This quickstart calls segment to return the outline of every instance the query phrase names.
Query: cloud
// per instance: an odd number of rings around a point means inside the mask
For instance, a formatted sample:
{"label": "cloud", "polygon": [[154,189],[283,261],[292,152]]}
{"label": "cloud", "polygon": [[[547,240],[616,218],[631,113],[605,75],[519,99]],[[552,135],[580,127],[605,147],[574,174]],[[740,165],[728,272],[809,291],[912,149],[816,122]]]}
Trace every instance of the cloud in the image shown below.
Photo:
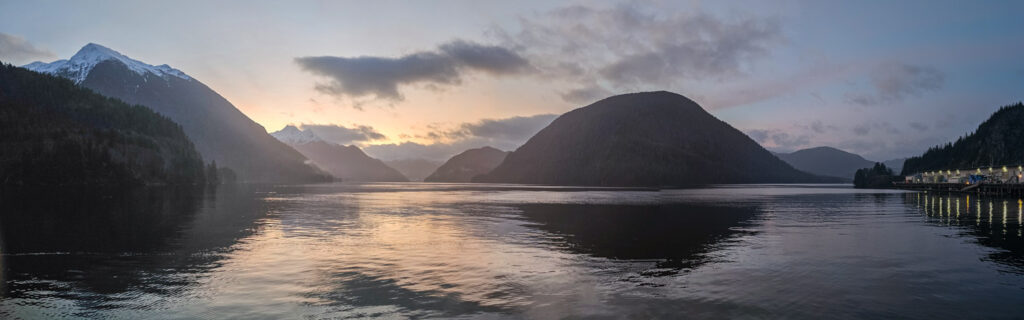
{"label": "cloud", "polygon": [[305,131],[311,131],[317,136],[326,141],[338,144],[346,145],[358,142],[366,142],[376,140],[382,140],[388,138],[370,126],[356,125],[351,128],[339,125],[307,124],[302,124],[301,129]]}
{"label": "cloud", "polygon": [[596,85],[592,85],[569,90],[561,94],[561,96],[564,101],[581,104],[594,102],[598,100],[612,95],[612,93],[602,87]]}
{"label": "cloud", "polygon": [[835,131],[839,129],[836,125],[826,124],[820,120],[815,120],[805,127],[817,134],[823,134],[830,131]]}
{"label": "cloud", "polygon": [[367,153],[379,159],[390,160],[412,158],[423,158],[433,160],[444,161],[456,154],[471,148],[489,146],[504,150],[514,150],[520,146],[555,119],[558,115],[552,114],[541,114],[530,116],[521,116],[498,119],[484,119],[473,122],[467,122],[448,127],[437,125],[429,126],[430,131],[416,137],[432,141],[428,143],[405,142],[397,144],[368,145],[364,149]]}
{"label": "cloud", "polygon": [[529,66],[529,62],[518,54],[506,48],[498,46],[486,46],[462,40],[456,40],[439,46],[439,50],[448,56],[451,57],[457,66],[462,66],[496,75],[513,74],[523,71]]}
{"label": "cloud", "polygon": [[553,114],[540,114],[538,115],[524,117],[520,116],[501,119],[485,119],[471,123],[464,123],[459,126],[461,130],[471,136],[493,139],[524,142],[552,122],[559,115]]}
{"label": "cloud", "polygon": [[559,115],[551,114],[540,114],[531,116],[520,116],[497,119],[483,119],[473,122],[468,122],[446,127],[439,124],[429,125],[427,133],[416,136],[422,139],[432,140],[436,143],[448,143],[463,140],[472,140],[501,149],[514,149],[524,143],[531,137],[552,122]]}
{"label": "cloud", "polygon": [[908,126],[916,130],[921,131],[926,131],[930,128],[927,124],[919,122],[914,121],[909,123]]}
{"label": "cloud", "polygon": [[854,126],[851,131],[855,134],[859,136],[863,136],[868,134],[869,133],[871,128],[869,125],[865,124],[861,124],[861,125]]}
{"label": "cloud", "polygon": [[757,142],[768,148],[783,152],[787,152],[795,150],[799,148],[808,146],[810,143],[810,136],[803,134],[798,135],[775,129],[755,129],[747,131],[747,135]]}
{"label": "cloud", "polygon": [[610,81],[619,85],[674,84],[677,78],[702,79],[719,79],[739,75],[744,62],[766,55],[768,45],[779,33],[778,23],[750,20],[737,24],[727,24],[708,16],[700,15],[674,21],[667,21],[667,26],[681,28],[683,34],[689,33],[688,37],[683,37],[662,43],[654,43],[646,51],[626,56],[615,62],[602,68],[599,73]]}
{"label": "cloud", "polygon": [[853,103],[864,105],[876,105],[902,102],[908,98],[919,97],[928,92],[941,90],[945,83],[945,73],[933,67],[890,62],[878,65],[869,76],[871,85],[875,93],[867,94],[863,93],[857,94],[848,94],[848,100]]}
{"label": "cloud", "polygon": [[[351,98],[358,109],[365,101],[356,99],[403,101],[403,87],[415,85],[431,88],[459,85],[467,72],[477,72],[495,76],[528,75],[550,82],[564,101],[572,103],[592,102],[617,92],[667,89],[675,86],[695,84],[699,87],[711,81],[726,82],[747,77],[755,64],[784,42],[780,20],[776,18],[735,15],[725,18],[702,12],[662,10],[654,4],[629,3],[609,6],[568,6],[521,17],[516,28],[493,27],[486,33],[500,45],[482,45],[471,41],[458,40],[442,44],[431,50],[423,50],[399,57],[362,56],[354,57],[301,57],[294,59],[302,69],[327,79],[314,85],[317,91],[330,95]],[[732,106],[772,98],[796,85],[808,83],[816,84],[837,70],[833,67],[799,74],[793,77],[812,78],[800,81],[770,79],[757,83],[755,87],[739,86],[729,94],[709,97],[713,106]]]}
{"label": "cloud", "polygon": [[593,99],[594,93],[601,92],[658,88],[662,89],[686,80],[704,81],[730,79],[743,75],[752,62],[767,55],[782,38],[779,21],[771,18],[744,18],[727,20],[703,13],[665,13],[669,11],[637,4],[622,4],[609,7],[568,6],[531,16],[520,18],[520,28],[514,31],[496,28],[490,32],[507,46],[522,51],[547,78],[560,79],[568,83],[595,83],[589,87],[573,89],[562,94],[564,100],[572,102]]}
{"label": "cloud", "polygon": [[851,130],[854,134],[859,136],[863,136],[867,135],[873,131],[877,130],[891,135],[897,135],[901,133],[899,129],[886,121],[877,122],[865,123],[853,126]]}
{"label": "cloud", "polygon": [[304,70],[329,79],[326,83],[318,83],[315,88],[322,93],[337,96],[360,97],[398,101],[404,100],[401,90],[402,85],[422,84],[434,86],[460,84],[464,73],[475,71],[496,75],[516,74],[527,71],[531,65],[527,60],[512,50],[498,46],[489,46],[461,40],[456,40],[439,46],[436,50],[418,52],[395,58],[366,56],[354,57],[341,57],[327,56],[295,58],[295,62]]}
{"label": "cloud", "polygon": [[56,56],[52,51],[37,47],[21,37],[0,32],[0,60],[9,63],[15,63],[27,62],[36,59],[50,59]]}
{"label": "cloud", "polygon": [[904,135],[892,135],[894,136],[860,137],[855,137],[839,141],[832,144],[836,147],[862,156],[868,159],[878,161],[897,158],[901,158],[909,156],[918,155],[930,147],[943,143],[943,138],[932,136],[928,136],[916,137]]}

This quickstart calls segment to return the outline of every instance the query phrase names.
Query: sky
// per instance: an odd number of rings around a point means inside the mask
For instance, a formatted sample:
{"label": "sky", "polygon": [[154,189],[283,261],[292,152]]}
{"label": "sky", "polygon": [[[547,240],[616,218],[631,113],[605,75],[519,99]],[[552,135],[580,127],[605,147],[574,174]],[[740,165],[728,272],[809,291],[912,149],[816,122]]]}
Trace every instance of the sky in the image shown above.
{"label": "sky", "polygon": [[271,133],[291,123],[338,143],[360,145],[370,155],[386,160],[420,157],[439,161],[466,149],[488,145],[511,151],[562,113],[612,95],[640,91],[669,90],[686,96],[771,150],[782,152],[817,146],[833,146],[878,161],[917,155],[929,148],[968,133],[1001,106],[1024,101],[1024,1],[1008,1],[344,1],[0,1],[0,61],[17,65],[67,58],[92,41],[153,65],[169,64],[214,89]]}

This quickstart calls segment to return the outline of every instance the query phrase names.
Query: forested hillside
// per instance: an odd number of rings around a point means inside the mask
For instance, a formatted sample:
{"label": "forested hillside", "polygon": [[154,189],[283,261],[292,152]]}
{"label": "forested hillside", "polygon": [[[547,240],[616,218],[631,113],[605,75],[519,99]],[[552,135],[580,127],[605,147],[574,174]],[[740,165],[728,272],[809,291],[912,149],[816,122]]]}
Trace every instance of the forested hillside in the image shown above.
{"label": "forested hillside", "polygon": [[924,171],[944,169],[974,168],[997,165],[1016,165],[1024,163],[1024,104],[1019,103],[1002,107],[987,120],[979,125],[976,131],[944,145],[932,147],[921,156],[913,157],[906,160],[902,170],[903,175],[913,174]]}
{"label": "forested hillside", "polygon": [[69,80],[3,64],[0,68],[0,185],[87,185],[140,184],[204,184],[206,167],[202,159],[179,125],[143,106],[127,104],[119,100],[108,98],[76,85]]}

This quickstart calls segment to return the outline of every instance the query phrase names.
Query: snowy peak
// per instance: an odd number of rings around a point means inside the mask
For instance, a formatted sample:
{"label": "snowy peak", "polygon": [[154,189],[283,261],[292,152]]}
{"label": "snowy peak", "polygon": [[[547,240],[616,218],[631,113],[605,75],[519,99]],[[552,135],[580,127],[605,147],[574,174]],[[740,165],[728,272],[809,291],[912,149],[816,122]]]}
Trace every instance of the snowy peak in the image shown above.
{"label": "snowy peak", "polygon": [[302,130],[293,125],[289,125],[278,131],[271,133],[272,136],[281,141],[287,144],[302,144],[320,141],[324,141],[309,130]]}
{"label": "snowy peak", "polygon": [[165,78],[171,76],[187,80],[192,80],[189,76],[182,72],[167,65],[153,66],[137,60],[132,59],[114,50],[95,43],[89,43],[82,48],[68,60],[58,60],[50,63],[34,62],[23,66],[24,68],[38,72],[60,76],[68,78],[77,83],[83,82],[94,67],[102,62],[110,60],[118,61],[134,72],[143,76],[150,74]]}

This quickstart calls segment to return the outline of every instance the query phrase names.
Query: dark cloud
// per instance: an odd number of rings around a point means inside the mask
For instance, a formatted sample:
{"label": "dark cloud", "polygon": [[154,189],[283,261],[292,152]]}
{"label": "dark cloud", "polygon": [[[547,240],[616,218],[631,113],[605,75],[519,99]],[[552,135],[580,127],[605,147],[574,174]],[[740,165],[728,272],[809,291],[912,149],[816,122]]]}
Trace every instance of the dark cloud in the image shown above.
{"label": "dark cloud", "polygon": [[637,4],[625,4],[604,8],[571,6],[520,19],[520,28],[513,32],[501,29],[491,31],[509,47],[520,49],[546,76],[572,83],[594,82],[595,86],[574,90],[561,95],[566,101],[575,102],[593,98],[593,93],[613,91],[607,88],[625,89],[662,88],[687,80],[728,79],[742,74],[753,61],[766,55],[774,44],[781,42],[781,28],[777,20],[769,18],[745,18],[725,20],[707,14],[697,13],[668,14],[653,7]]}
{"label": "dark cloud", "polygon": [[524,142],[552,122],[559,115],[553,114],[541,114],[533,116],[523,117],[518,116],[509,118],[499,119],[485,119],[472,123],[464,123],[460,125],[461,130],[472,136],[494,139]]}
{"label": "dark cloud", "polygon": [[358,125],[351,127],[336,125],[302,124],[301,127],[303,131],[311,131],[317,136],[326,141],[338,144],[346,145],[358,142],[365,142],[386,139],[386,136],[380,133],[370,126]]}
{"label": "dark cloud", "polygon": [[870,76],[870,82],[875,92],[868,94],[848,94],[848,101],[862,105],[875,105],[901,102],[908,98],[921,96],[925,93],[940,90],[945,84],[945,73],[933,67],[898,63],[885,63],[875,67]]}
{"label": "dark cloud", "polygon": [[532,116],[495,119],[483,119],[478,121],[462,123],[451,127],[444,127],[435,124],[428,127],[429,131],[425,134],[416,137],[433,141],[428,144],[409,142],[394,144],[372,145],[363,148],[367,153],[377,158],[387,160],[414,158],[420,158],[443,161],[456,154],[471,148],[489,146],[504,150],[513,150],[517,148],[550,123],[558,115],[550,114],[542,114]]}
{"label": "dark cloud", "polygon": [[335,57],[331,56],[309,57],[299,57],[294,60],[304,70],[328,78],[328,82],[316,84],[317,91],[336,96],[361,97],[372,96],[372,98],[399,101],[404,99],[399,87],[406,85],[419,84],[436,86],[459,84],[465,72],[477,71],[497,75],[520,73],[530,68],[529,62],[514,51],[498,46],[490,46],[459,40],[441,45],[437,50],[418,52],[396,58],[364,56],[358,57]]}
{"label": "dark cloud", "polygon": [[0,60],[9,63],[20,63],[35,59],[47,59],[55,57],[55,54],[48,50],[37,47],[21,37],[0,32]]}
{"label": "dark cloud", "polygon": [[440,46],[439,50],[452,58],[456,66],[464,66],[473,69],[497,75],[518,73],[529,67],[529,62],[518,54],[506,48],[498,46],[486,46],[461,40],[457,40]]}
{"label": "dark cloud", "polygon": [[443,127],[437,124],[428,126],[429,132],[417,137],[428,139],[438,142],[457,140],[475,140],[485,142],[496,148],[512,149],[516,148],[553,121],[558,116],[554,114],[541,114],[527,117],[520,116],[498,119],[484,119],[474,122],[462,123],[452,127]]}

